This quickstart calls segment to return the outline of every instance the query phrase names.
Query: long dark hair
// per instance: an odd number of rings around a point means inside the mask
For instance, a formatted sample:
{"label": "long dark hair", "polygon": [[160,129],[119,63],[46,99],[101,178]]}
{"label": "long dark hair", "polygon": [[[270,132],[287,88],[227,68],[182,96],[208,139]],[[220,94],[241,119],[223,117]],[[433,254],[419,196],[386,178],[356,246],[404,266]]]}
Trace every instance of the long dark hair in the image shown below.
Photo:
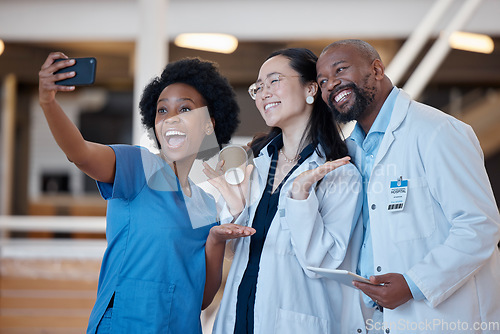
{"label": "long dark hair", "polygon": [[[319,143],[325,152],[326,160],[334,160],[346,156],[348,153],[346,145],[339,134],[340,130],[326,104],[321,97],[321,92],[318,87],[312,112],[300,143],[311,142],[316,149],[317,155],[323,156],[319,149]],[[290,60],[290,67],[294,69],[301,77],[302,84],[305,85],[311,81],[315,82],[317,74],[316,69],[317,56],[311,51],[305,48],[288,48],[273,52],[268,56],[267,60],[276,56],[284,56]],[[267,145],[270,141],[282,132],[280,128],[276,127],[272,127],[268,133],[256,135],[250,145],[255,156],[257,156],[263,147]]]}

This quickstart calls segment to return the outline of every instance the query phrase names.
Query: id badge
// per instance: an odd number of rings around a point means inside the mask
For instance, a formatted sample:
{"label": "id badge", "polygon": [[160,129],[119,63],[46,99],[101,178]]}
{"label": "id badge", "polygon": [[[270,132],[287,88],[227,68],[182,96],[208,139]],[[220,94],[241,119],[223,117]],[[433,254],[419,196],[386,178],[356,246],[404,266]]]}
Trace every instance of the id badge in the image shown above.
{"label": "id badge", "polygon": [[401,176],[398,180],[390,182],[389,197],[388,212],[395,212],[402,211],[404,208],[407,196],[408,188],[408,180],[403,180]]}

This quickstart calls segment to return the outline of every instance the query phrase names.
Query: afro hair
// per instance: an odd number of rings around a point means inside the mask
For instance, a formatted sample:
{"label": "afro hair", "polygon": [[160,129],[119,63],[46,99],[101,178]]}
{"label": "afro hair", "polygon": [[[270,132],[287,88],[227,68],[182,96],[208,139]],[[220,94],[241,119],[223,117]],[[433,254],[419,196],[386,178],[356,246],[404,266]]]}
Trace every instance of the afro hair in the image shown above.
{"label": "afro hair", "polygon": [[[139,105],[142,123],[148,130],[153,129],[154,132],[157,103],[159,97],[161,93],[167,86],[177,83],[183,83],[191,86],[197,90],[206,101],[210,117],[214,119],[215,124],[214,129],[219,148],[228,143],[239,124],[239,107],[237,103],[234,91],[226,78],[221,75],[216,64],[210,61],[203,60],[199,58],[186,58],[167,65],[160,76],[153,79],[144,89]],[[210,156],[199,156],[200,158],[207,159],[217,152],[209,152]],[[155,137],[158,146],[160,145]]]}

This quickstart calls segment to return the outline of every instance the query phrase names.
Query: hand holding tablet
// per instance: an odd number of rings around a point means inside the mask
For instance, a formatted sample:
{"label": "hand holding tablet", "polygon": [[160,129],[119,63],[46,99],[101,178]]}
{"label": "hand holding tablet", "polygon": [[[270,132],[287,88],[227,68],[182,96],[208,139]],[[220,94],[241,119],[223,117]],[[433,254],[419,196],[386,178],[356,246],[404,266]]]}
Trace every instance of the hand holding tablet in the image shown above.
{"label": "hand holding tablet", "polygon": [[307,267],[307,269],[316,273],[326,278],[332,279],[337,281],[345,285],[355,288],[352,284],[353,279],[354,280],[370,284],[374,284],[370,280],[361,276],[346,270],[336,269],[332,269],[313,267]]}

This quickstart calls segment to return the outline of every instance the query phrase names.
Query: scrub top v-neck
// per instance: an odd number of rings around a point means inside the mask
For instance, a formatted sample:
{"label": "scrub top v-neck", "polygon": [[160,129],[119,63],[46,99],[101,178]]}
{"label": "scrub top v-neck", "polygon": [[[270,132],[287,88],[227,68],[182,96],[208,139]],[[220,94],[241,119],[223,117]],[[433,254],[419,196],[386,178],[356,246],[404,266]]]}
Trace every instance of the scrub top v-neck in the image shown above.
{"label": "scrub top v-neck", "polygon": [[257,231],[251,238],[248,264],[238,289],[238,293],[236,309],[236,319],[234,333],[237,334],[253,333],[254,323],[254,308],[260,259],[267,234],[273,219],[277,211],[279,198],[282,187],[290,176],[314,151],[314,147],[310,144],[304,148],[299,155],[300,157],[296,164],[288,173],[273,193],[272,191],[277,165],[279,150],[283,145],[282,135],[278,135],[268,146],[268,152],[272,158],[265,190],[258,205],[252,226]]}

